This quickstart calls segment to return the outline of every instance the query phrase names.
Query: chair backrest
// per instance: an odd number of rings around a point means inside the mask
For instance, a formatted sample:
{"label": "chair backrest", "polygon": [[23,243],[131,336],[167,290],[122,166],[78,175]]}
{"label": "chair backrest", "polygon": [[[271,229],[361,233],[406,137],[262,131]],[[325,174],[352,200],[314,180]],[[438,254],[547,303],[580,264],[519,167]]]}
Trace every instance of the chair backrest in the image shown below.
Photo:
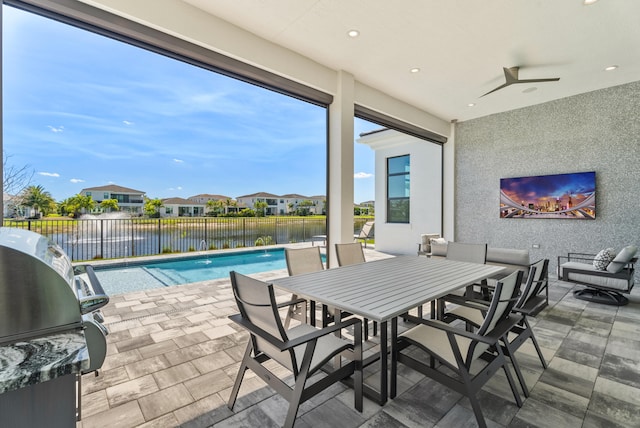
{"label": "chair backrest", "polygon": [[357,242],[358,243],[335,244],[337,260],[339,266],[345,266],[355,264],[363,263],[366,261],[364,255],[361,243]]}
{"label": "chair backrest", "polygon": [[[501,321],[508,317],[516,302],[519,291],[519,285],[521,284],[523,273],[522,271],[516,271],[498,281],[491,301],[483,322],[477,332],[478,335],[489,335],[499,323]],[[488,349],[489,345],[476,341],[474,345],[469,347],[466,363],[469,367],[471,362],[480,356]]]}
{"label": "chair backrest", "polygon": [[[279,314],[274,291],[272,285],[238,273],[232,270],[230,274],[233,292],[238,308],[243,319],[280,341],[287,341],[288,339]],[[267,340],[254,332],[250,332],[255,354],[262,352],[297,374],[297,365],[293,350],[281,351]]]}
{"label": "chair backrest", "polygon": [[358,235],[358,238],[362,238],[363,239],[371,237],[371,235],[374,225],[374,221],[369,221],[364,224]]}
{"label": "chair backrest", "polygon": [[549,259],[542,259],[537,262],[530,265],[528,278],[527,279],[524,290],[515,306],[521,308],[525,306],[529,300],[537,296],[544,287],[548,285],[548,269]]}
{"label": "chair backrest", "polygon": [[447,249],[446,258],[450,260],[483,264],[486,264],[487,244],[468,244],[449,241],[447,245]]}
{"label": "chair backrest", "polygon": [[285,256],[288,272],[290,276],[320,271],[324,269],[322,258],[319,247],[309,247],[296,249],[285,248]]}

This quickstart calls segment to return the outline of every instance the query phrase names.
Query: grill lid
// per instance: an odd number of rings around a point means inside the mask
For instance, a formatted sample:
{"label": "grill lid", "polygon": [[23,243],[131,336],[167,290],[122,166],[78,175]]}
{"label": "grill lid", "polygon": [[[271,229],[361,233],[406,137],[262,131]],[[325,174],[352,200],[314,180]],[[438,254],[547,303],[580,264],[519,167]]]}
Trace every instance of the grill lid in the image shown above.
{"label": "grill lid", "polygon": [[82,321],[78,299],[74,290],[74,275],[71,262],[62,249],[42,235],[27,230],[1,227],[0,232],[0,343],[8,342],[62,330],[81,327]]}

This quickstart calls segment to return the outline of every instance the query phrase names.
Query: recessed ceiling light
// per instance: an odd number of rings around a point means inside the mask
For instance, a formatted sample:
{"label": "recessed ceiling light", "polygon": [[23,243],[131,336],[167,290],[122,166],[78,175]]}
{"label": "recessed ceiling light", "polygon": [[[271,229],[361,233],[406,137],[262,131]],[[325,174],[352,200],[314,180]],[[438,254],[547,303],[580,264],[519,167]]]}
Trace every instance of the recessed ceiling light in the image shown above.
{"label": "recessed ceiling light", "polygon": [[530,93],[537,90],[537,87],[530,87],[522,91],[524,93]]}
{"label": "recessed ceiling light", "polygon": [[349,37],[353,38],[358,37],[360,33],[359,31],[354,29],[355,30],[351,30],[347,33]]}
{"label": "recessed ceiling light", "polygon": [[468,107],[472,107],[475,106],[475,103],[471,103],[467,104]]}
{"label": "recessed ceiling light", "polygon": [[585,5],[590,5],[595,3],[599,0],[584,0],[583,3]]}
{"label": "recessed ceiling light", "polygon": [[613,66],[609,66],[604,69],[606,71],[611,71],[616,69],[619,67],[616,65],[611,65]]}
{"label": "recessed ceiling light", "polygon": [[410,71],[412,73],[416,73],[420,72],[420,68],[414,67],[415,68],[411,68]]}

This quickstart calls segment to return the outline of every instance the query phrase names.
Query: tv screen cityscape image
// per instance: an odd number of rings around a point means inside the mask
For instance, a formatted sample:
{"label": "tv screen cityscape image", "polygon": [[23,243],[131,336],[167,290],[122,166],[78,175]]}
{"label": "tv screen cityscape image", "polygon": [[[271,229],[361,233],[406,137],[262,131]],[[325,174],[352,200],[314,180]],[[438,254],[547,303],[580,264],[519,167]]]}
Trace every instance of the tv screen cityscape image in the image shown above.
{"label": "tv screen cityscape image", "polygon": [[509,178],[501,178],[500,183],[500,218],[540,218],[585,219],[592,220],[596,218],[595,192],[596,186],[595,172],[582,172],[575,173]]}

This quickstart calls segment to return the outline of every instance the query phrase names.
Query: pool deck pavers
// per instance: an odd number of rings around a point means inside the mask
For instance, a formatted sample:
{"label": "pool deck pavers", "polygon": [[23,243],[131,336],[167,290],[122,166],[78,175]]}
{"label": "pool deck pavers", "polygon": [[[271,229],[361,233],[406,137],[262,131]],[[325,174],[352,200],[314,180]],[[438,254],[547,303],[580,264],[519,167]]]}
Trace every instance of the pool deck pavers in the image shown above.
{"label": "pool deck pavers", "polygon": [[[234,411],[229,410],[226,405],[248,338],[247,334],[226,317],[237,312],[228,278],[198,283],[111,296],[111,301],[103,310],[108,330],[108,354],[99,376],[85,375],[82,380],[82,419],[76,427],[277,427],[283,423],[288,404],[251,372],[247,372]],[[489,427],[627,427],[640,425],[640,293],[631,293],[629,306],[613,307],[576,300],[571,293],[573,285],[552,279],[550,304],[532,323],[549,365],[548,370],[543,370],[532,346],[526,343],[517,354],[531,393],[520,409],[516,406],[502,373],[495,375],[482,390],[480,398]],[[295,427],[474,427],[476,423],[468,401],[456,393],[406,367],[399,366],[399,395],[381,407],[366,398],[362,414],[353,409],[353,391],[340,383],[301,405]],[[266,281],[287,275],[286,269],[253,275]],[[389,256],[368,248],[365,253],[368,261]],[[366,353],[375,352],[378,344],[377,336],[365,344]],[[365,371],[365,381],[371,381],[379,374],[375,366]]]}

